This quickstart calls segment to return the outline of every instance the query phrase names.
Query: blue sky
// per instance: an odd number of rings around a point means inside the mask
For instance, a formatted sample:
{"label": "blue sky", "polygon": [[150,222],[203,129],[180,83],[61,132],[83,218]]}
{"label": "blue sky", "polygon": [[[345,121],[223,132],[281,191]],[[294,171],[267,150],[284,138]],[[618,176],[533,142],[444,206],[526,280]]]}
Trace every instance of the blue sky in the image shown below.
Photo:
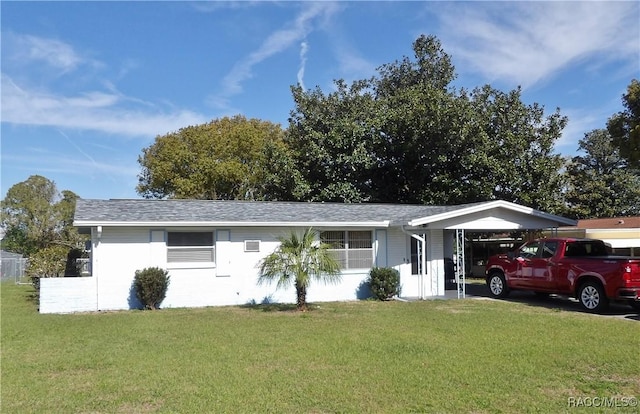
{"label": "blue sky", "polygon": [[296,83],[330,92],[335,79],[355,80],[373,76],[378,66],[412,55],[411,44],[421,34],[436,35],[452,58],[458,77],[454,85],[470,88],[488,83],[506,92],[521,84],[525,103],[542,103],[550,114],[558,106],[570,122],[556,148],[559,154],[574,155],[585,132],[604,127],[608,117],[623,109],[620,99],[631,79],[640,77],[640,3],[636,2],[145,2],[1,2],[1,192],[37,173],[54,180],[59,190],[70,190],[85,198],[139,198],[135,190],[140,169],[137,160],[143,148],[152,144],[156,136],[221,117],[240,114],[282,124],[286,129],[293,104],[289,87]]}

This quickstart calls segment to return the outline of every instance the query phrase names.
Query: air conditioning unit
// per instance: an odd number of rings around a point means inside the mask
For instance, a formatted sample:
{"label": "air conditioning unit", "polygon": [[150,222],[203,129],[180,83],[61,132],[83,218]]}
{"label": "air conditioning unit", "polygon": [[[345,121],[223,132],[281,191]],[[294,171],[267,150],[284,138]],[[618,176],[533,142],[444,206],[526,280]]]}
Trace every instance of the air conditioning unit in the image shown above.
{"label": "air conditioning unit", "polygon": [[260,250],[260,240],[245,240],[244,243],[244,251],[247,252],[259,252]]}

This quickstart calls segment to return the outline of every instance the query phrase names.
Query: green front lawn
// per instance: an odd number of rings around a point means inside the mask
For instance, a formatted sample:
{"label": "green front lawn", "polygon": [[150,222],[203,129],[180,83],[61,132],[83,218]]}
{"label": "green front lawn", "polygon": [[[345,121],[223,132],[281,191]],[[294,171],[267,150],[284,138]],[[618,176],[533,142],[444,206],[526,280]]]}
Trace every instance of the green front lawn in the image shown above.
{"label": "green front lawn", "polygon": [[[199,309],[173,309],[64,315],[40,315],[29,298],[30,287],[1,284],[1,413],[131,413],[272,412],[276,413],[391,412],[511,413],[530,412],[598,412],[605,409],[589,407],[576,410],[568,405],[569,398],[601,398],[640,397],[640,321],[616,319],[507,302],[474,299],[412,302],[364,302],[312,304],[309,313],[292,312],[290,306],[227,307]],[[622,407],[624,399],[619,401],[618,412],[637,412],[637,407]]]}

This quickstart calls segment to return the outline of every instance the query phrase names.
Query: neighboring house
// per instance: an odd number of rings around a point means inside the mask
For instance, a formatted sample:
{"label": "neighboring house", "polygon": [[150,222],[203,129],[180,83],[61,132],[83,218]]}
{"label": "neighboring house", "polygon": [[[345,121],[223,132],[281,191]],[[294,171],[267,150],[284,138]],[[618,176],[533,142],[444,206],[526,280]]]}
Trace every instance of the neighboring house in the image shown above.
{"label": "neighboring house", "polygon": [[601,239],[611,246],[614,254],[629,256],[640,256],[640,216],[622,217],[578,220],[576,227],[562,227],[557,230],[557,235],[565,237],[575,237]]}
{"label": "neighboring house", "polygon": [[[295,289],[277,290],[275,285],[257,285],[259,261],[278,246],[277,237],[312,227],[318,231],[322,240],[330,244],[342,265],[342,282],[336,285],[311,284],[307,298],[309,302],[353,300],[363,297],[363,283],[372,267],[392,267],[400,272],[403,297],[424,298],[445,295],[445,258],[453,258],[456,263],[464,263],[464,232],[556,228],[560,226],[575,225],[575,221],[504,201],[496,201],[453,206],[270,202],[184,200],[77,200],[74,224],[81,232],[91,235],[91,277],[41,279],[40,313],[130,309],[139,307],[131,288],[135,271],[148,267],[166,268],[170,275],[170,286],[161,307],[196,307],[268,302],[295,302]],[[458,268],[458,276],[464,279],[464,264]]]}

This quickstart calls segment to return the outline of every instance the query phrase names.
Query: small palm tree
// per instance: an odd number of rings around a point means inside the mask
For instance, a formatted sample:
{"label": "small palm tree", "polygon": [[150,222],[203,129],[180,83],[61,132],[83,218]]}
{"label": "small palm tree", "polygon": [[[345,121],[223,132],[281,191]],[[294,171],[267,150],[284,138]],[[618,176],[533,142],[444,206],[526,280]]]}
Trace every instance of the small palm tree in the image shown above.
{"label": "small palm tree", "polygon": [[317,232],[310,227],[301,235],[293,231],[288,237],[279,237],[280,245],[276,250],[261,261],[258,284],[269,283],[277,279],[277,288],[287,287],[292,281],[295,285],[297,298],[297,310],[307,311],[306,295],[311,279],[328,283],[336,283],[341,280],[340,265],[328,250],[329,245],[317,242]]}

